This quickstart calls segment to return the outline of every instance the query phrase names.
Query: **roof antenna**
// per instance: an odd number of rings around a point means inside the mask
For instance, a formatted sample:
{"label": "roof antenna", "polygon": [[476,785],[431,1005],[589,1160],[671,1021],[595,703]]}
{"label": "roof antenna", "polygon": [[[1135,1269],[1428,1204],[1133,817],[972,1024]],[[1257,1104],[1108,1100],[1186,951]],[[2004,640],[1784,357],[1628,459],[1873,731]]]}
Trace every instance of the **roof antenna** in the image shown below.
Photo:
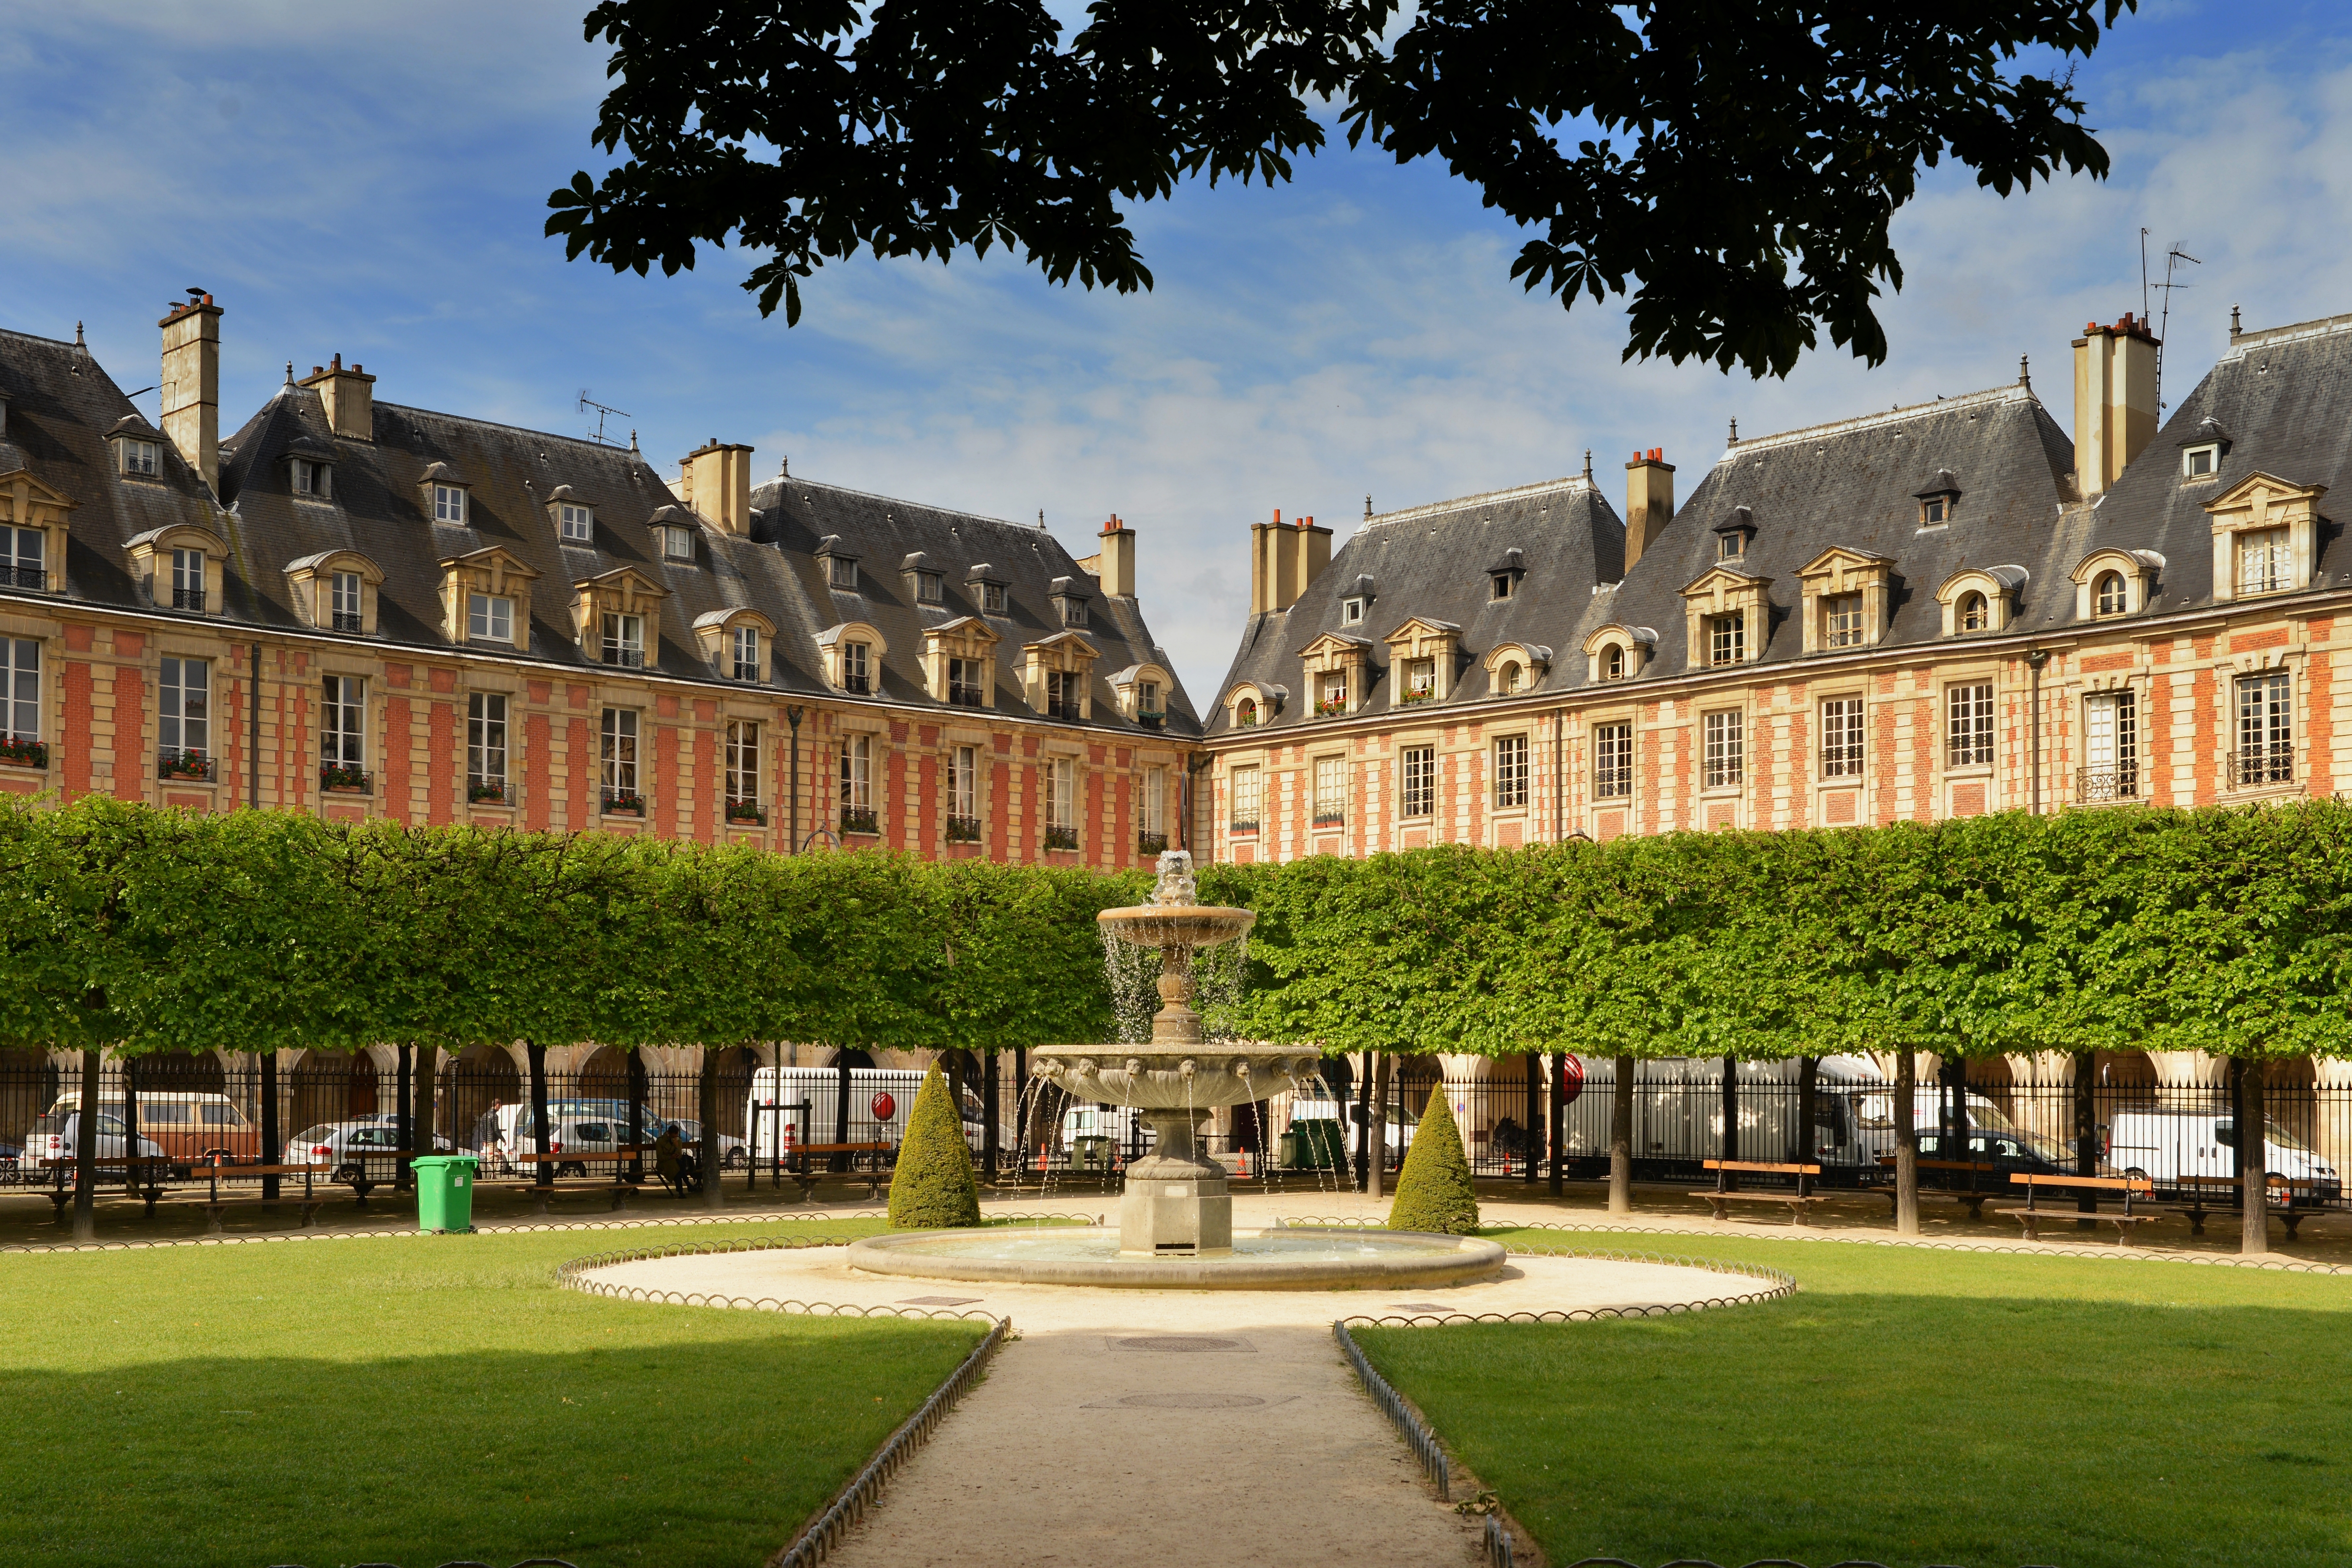
{"label": "roof antenna", "polygon": [[[2163,344],[2168,324],[2169,297],[2173,289],[2191,287],[2186,283],[2175,283],[2174,274],[2179,264],[2184,262],[2200,266],[2202,262],[2181,248],[2183,242],[2175,240],[2167,249],[2164,282],[2155,286],[2164,296],[2155,353],[2155,387],[2159,424],[2165,404],[2160,395]],[[2143,325],[2149,312],[2147,297],[2150,290],[2146,242],[2149,231],[2143,226],[2141,233],[2143,287]]]}
{"label": "roof antenna", "polygon": [[[599,418],[597,428],[589,438],[604,445],[617,445],[607,437],[604,432],[606,416],[629,417],[628,413],[595,402],[589,396],[590,389],[583,387],[579,392],[576,411],[583,413],[593,409],[598,413]],[[635,433],[632,431],[632,443],[634,447]]]}

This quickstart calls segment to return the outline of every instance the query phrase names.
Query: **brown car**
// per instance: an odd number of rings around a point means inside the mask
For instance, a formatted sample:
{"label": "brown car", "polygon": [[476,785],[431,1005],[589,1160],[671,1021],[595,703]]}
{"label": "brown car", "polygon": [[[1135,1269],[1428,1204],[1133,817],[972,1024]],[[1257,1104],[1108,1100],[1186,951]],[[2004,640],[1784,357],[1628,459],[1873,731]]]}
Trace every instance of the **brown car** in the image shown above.
{"label": "brown car", "polygon": [[[237,1162],[254,1162],[260,1153],[259,1131],[225,1094],[193,1091],[160,1091],[137,1097],[137,1129],[142,1139],[152,1140],[168,1160],[184,1166],[202,1163],[215,1153]],[[68,1114],[79,1109],[79,1095],[68,1094],[59,1099],[52,1111]],[[122,1110],[121,1101],[101,1101],[101,1110],[119,1117]]]}

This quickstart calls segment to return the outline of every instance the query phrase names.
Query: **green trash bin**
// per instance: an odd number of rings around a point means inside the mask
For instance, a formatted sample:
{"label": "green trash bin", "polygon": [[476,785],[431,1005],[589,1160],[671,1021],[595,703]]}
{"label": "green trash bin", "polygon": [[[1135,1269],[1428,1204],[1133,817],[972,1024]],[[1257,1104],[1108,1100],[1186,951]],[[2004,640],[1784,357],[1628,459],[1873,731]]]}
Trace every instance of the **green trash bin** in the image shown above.
{"label": "green trash bin", "polygon": [[410,1161],[416,1181],[420,1233],[472,1233],[471,1204],[478,1166],[476,1155],[421,1155]]}

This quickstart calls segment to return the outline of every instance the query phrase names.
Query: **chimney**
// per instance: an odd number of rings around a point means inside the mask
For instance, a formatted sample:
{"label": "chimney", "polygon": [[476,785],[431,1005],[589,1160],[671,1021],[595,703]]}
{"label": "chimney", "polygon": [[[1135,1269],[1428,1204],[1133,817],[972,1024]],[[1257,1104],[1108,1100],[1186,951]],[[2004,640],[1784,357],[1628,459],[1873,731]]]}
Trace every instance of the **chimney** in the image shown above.
{"label": "chimney", "polygon": [[1312,516],[1300,518],[1290,532],[1287,539],[1293,558],[1293,580],[1291,595],[1277,607],[1286,609],[1304,593],[1328,565],[1331,553],[1331,530],[1317,526]]}
{"label": "chimney", "polygon": [[720,443],[715,437],[681,461],[680,498],[702,521],[730,535],[747,535],[750,527],[751,458],[754,448],[747,445]]}
{"label": "chimney", "polygon": [[1674,466],[1664,462],[1662,448],[1650,448],[1646,453],[1637,452],[1626,468],[1629,480],[1623,569],[1628,574],[1671,519],[1674,510]]}
{"label": "chimney", "polygon": [[1286,596],[1284,591],[1295,575],[1296,561],[1283,541],[1280,511],[1276,508],[1270,524],[1255,524],[1251,527],[1252,616],[1263,614],[1286,606],[1296,596],[1294,592]]}
{"label": "chimney", "polygon": [[217,495],[219,472],[218,370],[220,310],[208,293],[170,307],[158,324],[163,331],[161,390],[162,423],[164,433],[190,466]]}
{"label": "chimney", "polygon": [[2142,450],[2157,432],[2156,378],[2158,342],[2144,323],[2127,313],[2110,328],[2089,322],[2084,338],[2074,342],[2074,454],[2078,489],[2083,500],[2092,500],[2110,487],[2131,459]]}
{"label": "chimney", "polygon": [[1135,532],[1114,513],[1101,528],[1099,552],[1096,559],[1095,572],[1103,594],[1118,597],[1134,597],[1136,591],[1135,559]]}
{"label": "chimney", "polygon": [[340,439],[373,442],[373,385],[376,378],[366,374],[358,363],[345,369],[337,353],[327,367],[318,367],[299,384],[318,391],[332,433]]}

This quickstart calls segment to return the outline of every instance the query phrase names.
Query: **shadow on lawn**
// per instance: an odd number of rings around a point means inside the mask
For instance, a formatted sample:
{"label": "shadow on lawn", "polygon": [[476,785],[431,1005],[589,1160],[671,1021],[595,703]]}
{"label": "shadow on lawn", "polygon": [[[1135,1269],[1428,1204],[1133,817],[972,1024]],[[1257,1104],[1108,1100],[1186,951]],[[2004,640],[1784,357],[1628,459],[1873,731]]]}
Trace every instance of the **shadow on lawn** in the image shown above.
{"label": "shadow on lawn", "polygon": [[0,1405],[13,1413],[12,1513],[0,1561],[49,1564],[161,1564],[249,1568],[257,1563],[437,1563],[467,1556],[502,1563],[545,1552],[584,1565],[757,1563],[784,1543],[969,1351],[983,1326],[801,1319],[787,1336],[557,1353],[477,1352],[352,1361],[260,1357],[146,1363],[105,1373],[0,1373]]}
{"label": "shadow on lawn", "polygon": [[1821,1564],[1855,1556],[1890,1563],[2126,1568],[2176,1563],[2341,1565],[2352,1542],[2342,1499],[2352,1483],[2352,1334],[2346,1312],[2264,1307],[1867,1294],[1822,1295],[1673,1320],[1356,1331],[1357,1339],[1384,1375],[1419,1405],[1446,1442],[1558,1563],[1607,1554],[1647,1564],[1689,1555],[1733,1564],[1772,1556]]}

